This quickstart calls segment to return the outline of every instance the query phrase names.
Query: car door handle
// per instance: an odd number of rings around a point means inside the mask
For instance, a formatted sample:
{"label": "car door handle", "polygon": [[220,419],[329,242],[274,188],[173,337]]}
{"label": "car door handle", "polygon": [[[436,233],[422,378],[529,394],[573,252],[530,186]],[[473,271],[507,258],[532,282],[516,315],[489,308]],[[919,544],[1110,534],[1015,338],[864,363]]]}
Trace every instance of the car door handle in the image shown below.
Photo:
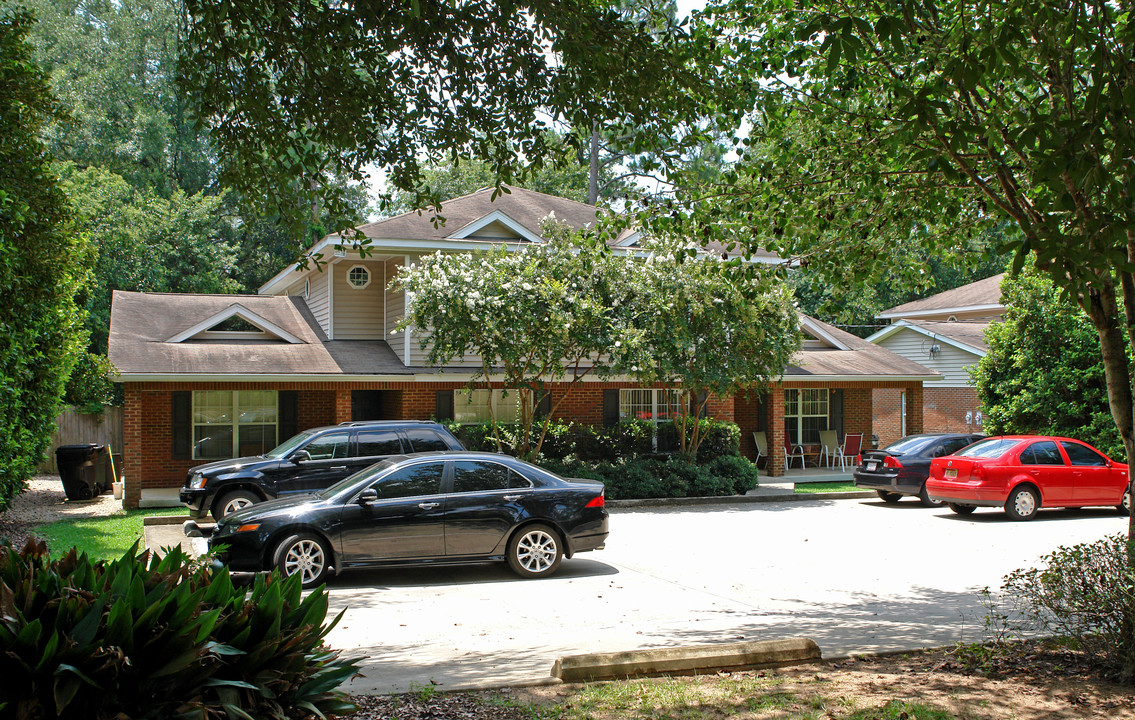
{"label": "car door handle", "polygon": [[440,506],[440,503],[436,502],[423,502],[418,505],[419,509],[428,510],[434,509]]}
{"label": "car door handle", "polygon": [[333,466],[329,469],[334,470],[346,470],[347,466],[343,465],[345,466]]}
{"label": "car door handle", "polygon": [[525,496],[521,494],[513,494],[509,495],[503,495],[503,499],[507,501],[514,501],[522,499]]}

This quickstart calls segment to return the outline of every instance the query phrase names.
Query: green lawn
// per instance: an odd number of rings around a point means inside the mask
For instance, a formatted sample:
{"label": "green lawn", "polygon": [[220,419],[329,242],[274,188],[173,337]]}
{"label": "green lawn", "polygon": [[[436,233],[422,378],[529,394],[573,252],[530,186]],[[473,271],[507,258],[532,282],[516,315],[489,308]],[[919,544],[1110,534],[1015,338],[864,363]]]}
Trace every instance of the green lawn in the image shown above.
{"label": "green lawn", "polygon": [[851,492],[860,490],[853,483],[839,482],[828,482],[826,483],[798,483],[794,485],[794,492],[800,494],[828,493],[837,492]]}
{"label": "green lawn", "polygon": [[143,518],[147,516],[185,514],[185,509],[173,508],[152,508],[115,513],[110,516],[75,519],[67,519],[40,526],[33,533],[46,541],[53,557],[57,557],[72,546],[87,554],[94,560],[114,560],[123,556],[135,542],[141,539],[143,531]]}

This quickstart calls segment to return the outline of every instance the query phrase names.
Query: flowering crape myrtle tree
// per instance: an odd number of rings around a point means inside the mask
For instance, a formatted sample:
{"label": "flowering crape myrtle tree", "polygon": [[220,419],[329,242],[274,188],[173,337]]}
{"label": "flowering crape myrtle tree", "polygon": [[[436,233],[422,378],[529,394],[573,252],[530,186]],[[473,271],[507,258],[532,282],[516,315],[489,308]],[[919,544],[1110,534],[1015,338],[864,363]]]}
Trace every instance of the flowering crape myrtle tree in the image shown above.
{"label": "flowering crape myrtle tree", "polygon": [[754,269],[697,254],[696,249],[675,242],[646,242],[646,258],[630,256],[619,261],[625,268],[617,274],[623,278],[622,335],[610,352],[615,373],[629,375],[645,385],[659,385],[680,391],[667,393],[669,417],[674,420],[682,453],[696,454],[704,436],[698,419],[704,415],[710,396],[733,396],[778,380],[800,344],[798,321],[789,288],[783,283],[769,284]]}
{"label": "flowering crape myrtle tree", "polygon": [[[597,357],[613,340],[615,321],[610,311],[608,290],[610,257],[595,246],[545,224],[549,242],[479,254],[435,254],[401,270],[391,285],[405,290],[409,309],[398,330],[414,327],[429,330],[420,340],[431,364],[438,366],[469,356],[479,356],[481,365],[474,382],[480,381],[491,387],[490,379],[499,376],[504,387],[515,393],[519,431],[515,450],[521,457],[532,458],[539,453],[552,415],[586,376],[608,372]],[[566,383],[566,390],[552,398],[551,411],[544,417],[534,438],[535,409],[548,383]],[[502,444],[495,411],[490,402],[491,420],[498,451]]]}

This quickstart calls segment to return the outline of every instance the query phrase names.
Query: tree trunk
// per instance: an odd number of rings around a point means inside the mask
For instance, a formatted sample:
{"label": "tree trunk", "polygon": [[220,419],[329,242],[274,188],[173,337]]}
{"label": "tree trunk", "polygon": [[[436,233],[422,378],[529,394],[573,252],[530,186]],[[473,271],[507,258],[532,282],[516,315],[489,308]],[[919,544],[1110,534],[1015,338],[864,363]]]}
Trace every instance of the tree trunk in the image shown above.
{"label": "tree trunk", "polygon": [[595,205],[599,197],[599,129],[598,122],[593,121],[591,130],[589,154],[589,170],[588,177],[589,181],[588,194],[588,204]]}

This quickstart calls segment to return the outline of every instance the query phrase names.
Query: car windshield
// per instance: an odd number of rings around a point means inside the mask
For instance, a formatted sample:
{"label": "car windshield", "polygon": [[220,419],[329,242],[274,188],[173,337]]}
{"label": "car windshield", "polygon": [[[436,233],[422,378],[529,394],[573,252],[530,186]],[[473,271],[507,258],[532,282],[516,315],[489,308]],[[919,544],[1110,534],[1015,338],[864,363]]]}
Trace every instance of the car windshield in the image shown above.
{"label": "car windshield", "polygon": [[1022,440],[1005,438],[990,438],[978,442],[955,453],[955,456],[981,458],[998,458],[1021,444]]}
{"label": "car windshield", "polygon": [[[365,477],[370,478],[376,477],[397,464],[396,461],[388,459],[379,462],[369,466],[351,475],[321,491],[314,493],[317,497],[323,499],[328,499],[356,484]],[[399,460],[405,459],[400,457]]]}
{"label": "car windshield", "polygon": [[284,459],[297,447],[307,441],[312,435],[306,432],[301,432],[266,453],[265,457],[276,459]]}
{"label": "car windshield", "polygon": [[922,436],[910,436],[899,440],[883,449],[893,455],[900,455],[905,454],[918,453],[937,438]]}

